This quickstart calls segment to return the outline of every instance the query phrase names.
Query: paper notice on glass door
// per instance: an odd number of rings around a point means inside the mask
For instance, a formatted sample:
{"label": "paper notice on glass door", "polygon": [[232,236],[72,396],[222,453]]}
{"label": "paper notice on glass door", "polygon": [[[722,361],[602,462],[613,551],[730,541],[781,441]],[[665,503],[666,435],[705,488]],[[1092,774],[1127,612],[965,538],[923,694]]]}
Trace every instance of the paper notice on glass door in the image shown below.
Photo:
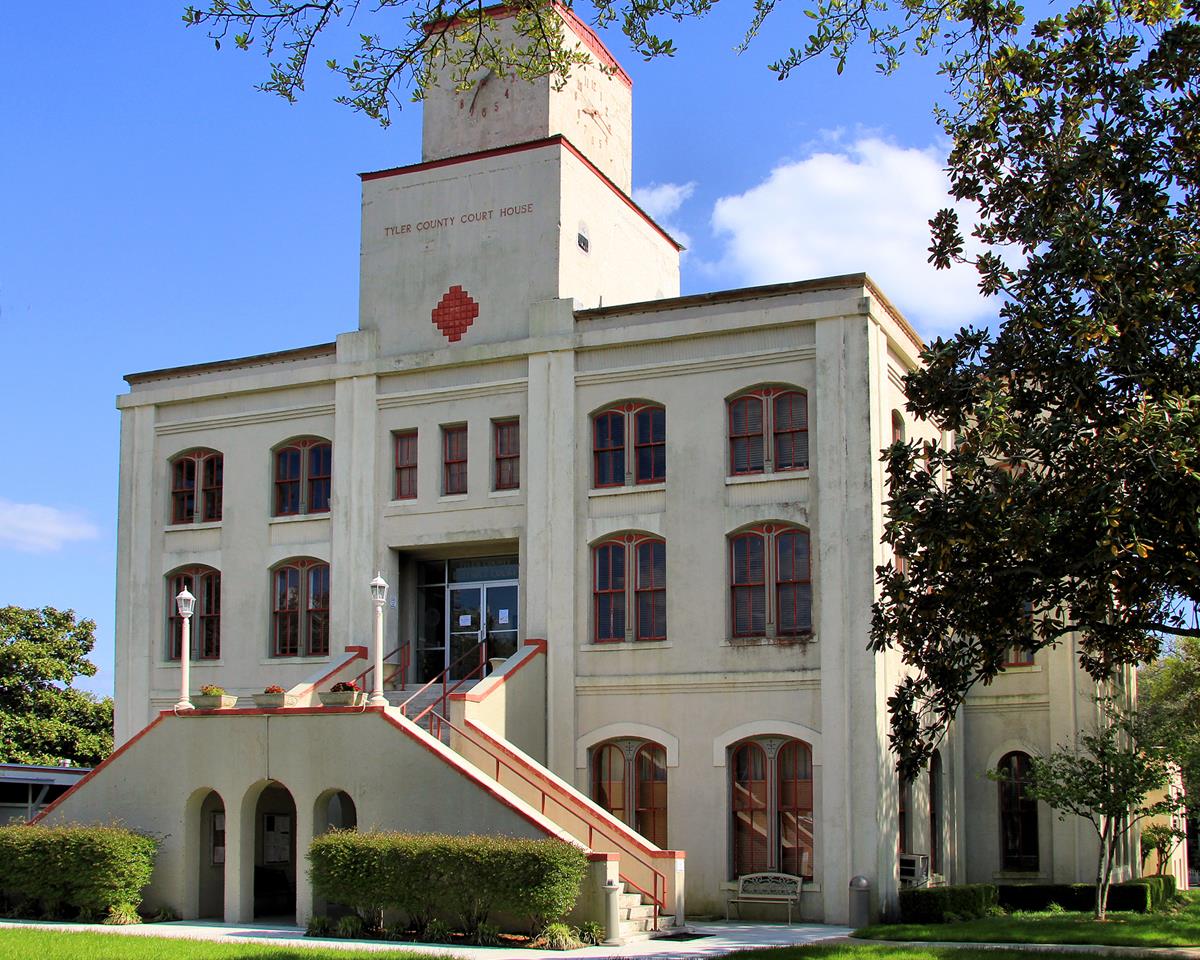
{"label": "paper notice on glass door", "polygon": [[470,627],[472,624],[472,615],[468,614],[459,615],[459,625],[462,627]]}
{"label": "paper notice on glass door", "polygon": [[509,624],[509,610],[505,609],[500,609],[498,612],[498,624]]}

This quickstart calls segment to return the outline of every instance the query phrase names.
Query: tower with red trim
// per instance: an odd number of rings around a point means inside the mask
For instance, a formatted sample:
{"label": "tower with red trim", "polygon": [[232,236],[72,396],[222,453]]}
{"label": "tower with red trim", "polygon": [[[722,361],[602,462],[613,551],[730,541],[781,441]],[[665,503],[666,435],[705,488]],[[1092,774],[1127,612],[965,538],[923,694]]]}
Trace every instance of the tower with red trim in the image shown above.
{"label": "tower with red trim", "polygon": [[[587,52],[591,62],[573,69],[564,86],[545,77],[530,82],[482,70],[468,90],[456,91],[448,76],[430,90],[424,102],[422,162],[363,175],[360,297],[360,329],[375,331],[382,356],[460,343],[464,347],[529,338],[533,304],[566,298],[585,308],[678,296],[680,246],[630,198],[632,173],[631,80],[593,32],[570,12],[559,8],[567,43]],[[498,10],[500,32],[512,29]]]}

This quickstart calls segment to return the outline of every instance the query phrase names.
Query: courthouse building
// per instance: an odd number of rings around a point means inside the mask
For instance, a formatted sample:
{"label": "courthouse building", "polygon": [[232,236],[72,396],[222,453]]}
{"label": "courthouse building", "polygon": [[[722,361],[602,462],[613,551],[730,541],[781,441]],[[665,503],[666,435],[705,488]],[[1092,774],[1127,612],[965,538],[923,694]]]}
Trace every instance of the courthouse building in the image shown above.
{"label": "courthouse building", "polygon": [[[316,909],[302,861],[308,840],[330,825],[565,837],[594,854],[585,901],[595,904],[604,880],[624,882],[621,934],[723,910],[739,875],[771,871],[805,877],[800,913],[808,919],[846,922],[850,879],[867,877],[875,912],[893,910],[902,873],[959,881],[1086,879],[1095,859],[1088,833],[985,777],[999,766],[1021,776],[1031,755],[1072,739],[1094,708],[1069,646],[1015,661],[992,685],[973,694],[925,776],[902,788],[888,749],[886,699],[903,671],[898,656],[866,650],[887,498],[880,450],[898,436],[946,441],[906,415],[901,378],[917,361],[921,339],[865,273],[680,297],[679,244],[632,201],[631,80],[592,33],[566,12],[567,32],[594,56],[563,88],[484,75],[465,93],[440,85],[426,97],[421,162],[362,175],[361,316],[332,342],[260,356],[132,374],[122,397],[116,693],[118,753],[50,809],[46,821],[118,818],[163,839],[148,903],[234,921],[281,909],[261,893],[275,877],[301,921]],[[372,579],[380,572],[389,585],[383,621],[387,707],[319,707],[315,697],[341,679],[374,684]],[[198,599],[190,621],[191,689],[215,683],[239,698],[236,710],[178,710],[182,624],[174,600],[185,586]],[[250,696],[275,683],[287,691],[283,707],[255,706]]]}

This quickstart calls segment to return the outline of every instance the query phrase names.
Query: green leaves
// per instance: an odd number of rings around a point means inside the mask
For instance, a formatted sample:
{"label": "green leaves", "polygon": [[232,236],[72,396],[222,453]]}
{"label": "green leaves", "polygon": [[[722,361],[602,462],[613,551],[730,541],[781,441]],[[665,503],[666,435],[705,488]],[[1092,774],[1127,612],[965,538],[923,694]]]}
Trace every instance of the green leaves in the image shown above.
{"label": "green leaves", "polygon": [[26,609],[10,606],[0,608],[0,762],[43,764],[55,765],[63,760],[90,767],[106,757],[112,750],[112,699],[99,699],[70,685],[77,676],[93,676],[97,668],[87,657],[94,644],[94,623],[90,620],[76,621],[74,611],[60,611],[52,608]]}

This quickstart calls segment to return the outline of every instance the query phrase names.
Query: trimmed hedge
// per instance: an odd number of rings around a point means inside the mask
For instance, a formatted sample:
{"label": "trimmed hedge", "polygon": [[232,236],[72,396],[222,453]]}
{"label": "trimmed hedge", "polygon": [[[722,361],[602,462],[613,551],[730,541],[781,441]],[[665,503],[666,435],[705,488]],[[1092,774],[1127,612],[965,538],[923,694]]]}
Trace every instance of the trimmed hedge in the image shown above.
{"label": "trimmed hedge", "polygon": [[141,902],[141,892],[152,877],[158,841],[116,826],[41,826],[17,825],[0,827],[0,896],[17,912],[58,918],[72,912],[82,917],[95,918],[134,913]]}
{"label": "trimmed hedge", "polygon": [[[1091,911],[1095,905],[1095,885],[1090,883],[1069,884],[1023,884],[1003,885],[999,887],[999,904],[1005,909],[1033,912],[1044,911],[1053,903],[1069,911]],[[1161,909],[1175,898],[1175,879],[1170,876],[1147,876],[1122,883],[1115,883],[1110,886],[1107,909],[1114,911],[1150,912]]]}
{"label": "trimmed hedge", "polygon": [[463,931],[476,937],[493,910],[528,919],[532,930],[565,916],[576,903],[587,868],[586,855],[579,849],[556,839],[534,840],[484,836],[456,836],[334,830],[315,838],[308,852],[313,890],[331,901],[347,905],[379,927],[385,910],[401,911],[420,935],[437,916],[457,915]]}
{"label": "trimmed hedge", "polygon": [[980,918],[986,916],[997,904],[997,887],[992,884],[967,884],[936,887],[905,888],[900,891],[899,898],[902,923],[939,923]]}

